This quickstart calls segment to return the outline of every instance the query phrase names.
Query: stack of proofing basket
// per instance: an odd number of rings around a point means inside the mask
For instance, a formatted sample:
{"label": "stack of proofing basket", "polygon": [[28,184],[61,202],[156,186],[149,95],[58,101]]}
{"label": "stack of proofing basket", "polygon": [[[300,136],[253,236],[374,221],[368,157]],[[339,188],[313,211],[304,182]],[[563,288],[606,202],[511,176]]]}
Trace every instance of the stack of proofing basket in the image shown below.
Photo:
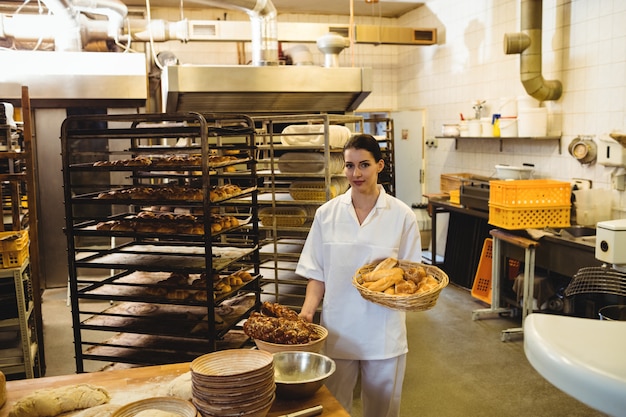
{"label": "stack of proofing basket", "polygon": [[509,230],[516,230],[532,228],[557,227],[570,227],[571,189],[571,183],[547,179],[537,179],[535,180],[498,180],[490,181],[489,212],[489,224]]}

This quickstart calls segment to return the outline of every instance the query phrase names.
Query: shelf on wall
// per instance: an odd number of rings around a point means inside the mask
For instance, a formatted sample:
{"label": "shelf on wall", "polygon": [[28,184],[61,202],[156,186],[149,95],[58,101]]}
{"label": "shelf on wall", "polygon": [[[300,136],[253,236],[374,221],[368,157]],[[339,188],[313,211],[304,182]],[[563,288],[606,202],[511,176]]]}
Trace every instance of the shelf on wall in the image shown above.
{"label": "shelf on wall", "polygon": [[552,136],[530,137],[500,137],[478,136],[436,136],[437,139],[455,139],[455,151],[458,147],[458,140],[498,140],[500,144],[500,152],[502,152],[503,145],[503,141],[514,140],[546,141],[558,141],[559,147],[559,155],[561,152],[561,136]]}

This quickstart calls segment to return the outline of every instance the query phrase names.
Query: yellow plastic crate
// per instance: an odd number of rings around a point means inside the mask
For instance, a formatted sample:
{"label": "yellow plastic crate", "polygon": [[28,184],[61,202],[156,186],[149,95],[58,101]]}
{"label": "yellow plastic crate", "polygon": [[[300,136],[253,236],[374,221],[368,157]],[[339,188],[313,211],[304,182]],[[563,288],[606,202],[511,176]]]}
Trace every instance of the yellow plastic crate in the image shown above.
{"label": "yellow plastic crate", "polygon": [[492,249],[493,245],[493,238],[485,238],[477,270],[475,276],[471,292],[472,296],[490,305],[492,301],[492,265],[493,253]]}
{"label": "yellow plastic crate", "polygon": [[449,194],[453,190],[459,190],[461,186],[464,179],[469,179],[474,175],[470,173],[447,173],[440,175],[440,192],[445,194]]}
{"label": "yellow plastic crate", "polygon": [[516,208],[521,207],[526,208],[549,207],[563,207],[567,205],[571,205],[571,186],[569,182],[559,181],[547,179],[537,179],[535,180],[515,180],[511,181],[497,180],[490,181],[490,199],[489,203],[502,207]]}
{"label": "yellow plastic crate", "polygon": [[459,204],[460,204],[460,190],[450,190],[449,194],[450,196],[450,200],[449,198],[450,203]]}
{"label": "yellow plastic crate", "polygon": [[28,231],[24,230],[19,231],[14,231],[0,232],[0,251],[18,251],[22,249],[26,246],[29,240],[29,236]]}
{"label": "yellow plastic crate", "polygon": [[489,224],[502,228],[510,230],[517,230],[531,228],[558,227],[570,227],[570,205],[558,207],[536,207],[512,208],[489,204]]}
{"label": "yellow plastic crate", "polygon": [[0,253],[1,264],[0,267],[4,269],[9,268],[16,268],[21,266],[28,257],[29,253],[29,248],[26,244],[21,250],[15,251],[4,251]]}

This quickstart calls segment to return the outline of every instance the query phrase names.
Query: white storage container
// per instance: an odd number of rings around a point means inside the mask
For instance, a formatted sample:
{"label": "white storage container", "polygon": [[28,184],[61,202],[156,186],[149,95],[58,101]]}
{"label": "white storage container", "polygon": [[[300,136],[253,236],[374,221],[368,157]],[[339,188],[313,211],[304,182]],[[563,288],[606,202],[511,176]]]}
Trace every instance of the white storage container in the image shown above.
{"label": "white storage container", "polygon": [[518,109],[517,128],[519,137],[543,137],[547,136],[547,123],[548,115],[547,108],[543,107],[539,107],[537,108],[532,108]]}
{"label": "white storage container", "polygon": [[500,126],[500,137],[518,137],[517,118],[515,117],[501,117],[499,122]]}
{"label": "white storage container", "polygon": [[530,179],[535,168],[528,166],[521,166],[523,167],[504,165],[495,165],[496,173],[495,178],[502,180],[517,180]]}

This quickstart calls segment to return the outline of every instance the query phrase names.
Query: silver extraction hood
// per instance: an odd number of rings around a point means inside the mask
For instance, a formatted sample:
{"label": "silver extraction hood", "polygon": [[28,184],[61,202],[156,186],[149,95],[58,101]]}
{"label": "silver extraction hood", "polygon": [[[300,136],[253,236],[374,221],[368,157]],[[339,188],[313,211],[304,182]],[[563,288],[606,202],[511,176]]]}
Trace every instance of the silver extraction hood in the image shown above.
{"label": "silver extraction hood", "polygon": [[355,110],[371,92],[373,82],[370,68],[323,67],[311,66],[221,66],[177,65],[164,67],[161,79],[164,111],[230,112],[247,114],[333,112],[345,112]]}

